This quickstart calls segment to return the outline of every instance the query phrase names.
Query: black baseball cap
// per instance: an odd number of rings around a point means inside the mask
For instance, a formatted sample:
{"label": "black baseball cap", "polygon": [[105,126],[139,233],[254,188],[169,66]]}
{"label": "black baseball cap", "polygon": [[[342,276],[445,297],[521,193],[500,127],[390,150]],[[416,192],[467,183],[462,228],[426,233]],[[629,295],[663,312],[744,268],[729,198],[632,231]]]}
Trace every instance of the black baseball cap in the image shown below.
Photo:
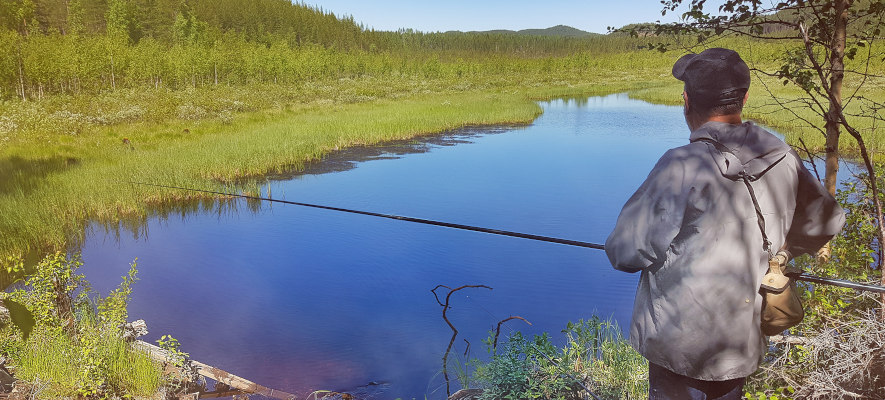
{"label": "black baseball cap", "polygon": [[735,51],[723,48],[710,48],[698,54],[688,54],[681,57],[673,66],[672,73],[675,78],[685,82],[685,89],[689,97],[712,106],[736,103],[742,100],[750,85],[750,75],[748,66]]}

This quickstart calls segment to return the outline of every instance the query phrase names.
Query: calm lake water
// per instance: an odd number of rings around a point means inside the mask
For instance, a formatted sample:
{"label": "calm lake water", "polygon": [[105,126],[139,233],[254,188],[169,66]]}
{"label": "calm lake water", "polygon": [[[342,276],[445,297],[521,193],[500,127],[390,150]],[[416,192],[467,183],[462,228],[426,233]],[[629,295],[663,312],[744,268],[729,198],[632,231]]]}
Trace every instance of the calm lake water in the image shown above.
{"label": "calm lake water", "polygon": [[[84,273],[102,295],[114,288],[137,256],[139,273],[129,310],[131,318],[146,319],[149,329],[148,342],[170,333],[194,359],[233,372],[263,385],[296,393],[302,398],[313,390],[349,391],[374,383],[373,398],[445,398],[445,384],[441,372],[441,358],[452,334],[431,291],[435,286],[488,285],[494,290],[466,289],[453,295],[449,317],[460,332],[452,358],[462,357],[469,340],[470,356],[486,357],[482,340],[500,319],[519,314],[534,325],[511,320],[507,326],[530,335],[548,331],[559,345],[565,323],[598,315],[628,325],[638,276],[614,271],[602,251],[280,204],[249,205],[243,200],[232,204],[151,217],[136,233],[93,226],[83,247]],[[304,174],[271,181],[265,188],[275,198],[422,218],[599,243],[604,242],[622,206],[666,149],[687,143],[688,135],[680,107],[658,106],[615,95],[580,101],[543,102],[544,114],[530,126],[470,129],[383,148],[355,149],[334,156]]]}

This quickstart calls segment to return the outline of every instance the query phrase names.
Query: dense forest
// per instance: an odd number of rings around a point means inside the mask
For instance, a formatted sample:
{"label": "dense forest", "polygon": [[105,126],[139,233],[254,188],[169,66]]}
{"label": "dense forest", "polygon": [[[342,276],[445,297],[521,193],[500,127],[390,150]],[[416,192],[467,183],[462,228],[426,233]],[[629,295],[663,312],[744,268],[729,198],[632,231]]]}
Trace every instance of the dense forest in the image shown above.
{"label": "dense forest", "polygon": [[458,77],[494,69],[494,74],[521,70],[520,60],[565,56],[592,50],[596,52],[617,52],[634,49],[641,44],[627,37],[530,35],[505,32],[465,33],[461,32],[425,33],[405,29],[395,32],[369,30],[348,16],[338,16],[327,10],[284,0],[12,0],[0,2],[0,98],[38,98],[55,93],[69,94],[92,93],[124,87],[180,88],[222,84],[293,83],[313,79],[360,76],[417,75],[433,77],[445,72]]}
{"label": "dense forest", "polygon": [[0,3],[0,25],[24,36],[36,34],[87,35],[107,35],[134,44],[148,38],[166,43],[186,41],[209,41],[226,32],[236,32],[249,41],[273,42],[275,37],[287,37],[295,43],[318,43],[342,47],[360,46],[365,38],[364,29],[349,18],[338,18],[332,13],[300,4],[293,4],[286,0],[261,0],[249,1],[227,0],[13,0]]}
{"label": "dense forest", "polygon": [[[504,32],[468,33],[457,32],[427,33],[405,30],[389,32],[368,29],[347,16],[337,16],[331,12],[304,4],[281,0],[13,0],[0,3],[0,98],[40,98],[47,94],[93,92],[124,87],[166,87],[175,88],[213,84],[290,83],[326,77],[399,74],[435,76],[445,70],[458,76],[481,72],[466,65],[451,65],[493,56],[521,59],[561,56],[592,50],[609,52],[636,49],[637,42],[628,38],[607,38],[597,35],[577,37],[521,34]],[[498,68],[511,64],[497,62]]]}

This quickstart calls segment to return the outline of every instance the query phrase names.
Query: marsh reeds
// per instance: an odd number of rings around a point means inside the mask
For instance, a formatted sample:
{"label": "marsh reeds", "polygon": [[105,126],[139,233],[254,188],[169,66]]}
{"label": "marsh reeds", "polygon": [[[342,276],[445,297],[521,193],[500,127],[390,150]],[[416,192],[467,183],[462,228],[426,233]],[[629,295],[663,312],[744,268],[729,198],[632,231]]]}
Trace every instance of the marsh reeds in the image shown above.
{"label": "marsh reeds", "polygon": [[[82,383],[97,373],[89,369],[88,360],[81,360],[83,346],[79,341],[66,336],[54,335],[40,332],[32,335],[17,353],[14,362],[16,378],[24,382],[43,382],[29,388],[34,398],[43,399],[73,398],[80,394]],[[101,374],[108,379],[101,384],[113,387],[119,392],[142,398],[152,397],[164,382],[161,366],[146,355],[134,350],[121,337],[110,335],[103,335],[95,340],[92,357],[96,360],[100,360],[101,364],[94,367],[102,369]]]}

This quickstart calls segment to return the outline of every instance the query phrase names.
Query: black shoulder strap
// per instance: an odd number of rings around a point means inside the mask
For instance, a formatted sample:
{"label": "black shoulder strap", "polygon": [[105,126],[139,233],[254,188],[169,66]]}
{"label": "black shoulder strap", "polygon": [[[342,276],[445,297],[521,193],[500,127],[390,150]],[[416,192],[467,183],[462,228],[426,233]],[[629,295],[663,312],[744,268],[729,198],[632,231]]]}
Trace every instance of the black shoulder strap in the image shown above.
{"label": "black shoulder strap", "polygon": [[[772,258],[774,255],[771,249],[771,243],[766,234],[764,218],[760,207],[749,179],[745,171],[741,171],[738,176],[745,184],[751,197],[757,216],[757,221],[762,235],[763,243],[763,249],[769,253],[769,258]],[[699,138],[692,141],[693,142],[704,142],[711,145],[722,153],[727,153],[736,157],[732,151],[724,145],[717,141],[710,138]]]}

